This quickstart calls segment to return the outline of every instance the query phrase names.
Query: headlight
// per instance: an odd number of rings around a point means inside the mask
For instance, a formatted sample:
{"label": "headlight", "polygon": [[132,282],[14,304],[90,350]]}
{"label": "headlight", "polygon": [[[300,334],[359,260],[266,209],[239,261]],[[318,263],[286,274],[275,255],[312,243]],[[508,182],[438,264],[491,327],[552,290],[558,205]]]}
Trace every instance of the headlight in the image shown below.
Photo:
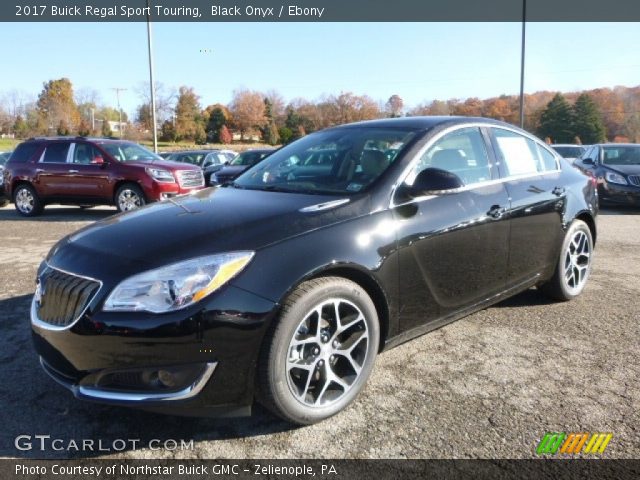
{"label": "headlight", "polygon": [[170,183],[175,183],[175,179],[174,175],[170,171],[162,169],[152,168],[146,168],[147,173],[153,178],[159,182]]}
{"label": "headlight", "polygon": [[241,251],[200,257],[166,266],[158,269],[152,270],[130,277],[119,284],[108,297],[103,307],[103,311],[146,311],[154,313],[161,313],[174,311],[190,306],[216,290],[226,283],[241,271],[249,263],[255,252]]}
{"label": "headlight", "polygon": [[605,178],[607,182],[624,185],[627,185],[628,183],[625,177],[617,173],[608,171],[605,174]]}

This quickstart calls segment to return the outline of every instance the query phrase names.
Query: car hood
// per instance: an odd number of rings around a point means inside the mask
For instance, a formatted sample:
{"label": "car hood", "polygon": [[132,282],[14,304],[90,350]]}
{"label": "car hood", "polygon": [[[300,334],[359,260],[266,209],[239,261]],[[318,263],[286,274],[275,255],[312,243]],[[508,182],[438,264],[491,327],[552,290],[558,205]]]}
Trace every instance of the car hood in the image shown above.
{"label": "car hood", "polygon": [[136,166],[148,168],[161,168],[173,171],[178,170],[201,170],[201,168],[197,166],[186,163],[163,160],[154,160],[152,161],[134,161],[124,162],[125,165],[132,166]]}
{"label": "car hood", "polygon": [[602,165],[606,168],[626,175],[640,175],[640,165]]}
{"label": "car hood", "polygon": [[249,168],[249,166],[241,165],[239,166],[226,166],[221,169],[217,172],[217,176],[225,176],[223,177],[231,176],[235,176],[240,174]]}
{"label": "car hood", "polygon": [[[52,250],[47,259],[52,266],[88,276],[111,272],[115,276],[123,276],[187,259],[216,253],[247,250],[256,251],[268,245],[366,213],[368,201],[362,196],[359,200],[343,197],[222,188],[209,188],[169,201],[153,204],[132,212],[112,216],[84,228],[60,241]],[[335,202],[335,206],[326,206],[326,202]]]}

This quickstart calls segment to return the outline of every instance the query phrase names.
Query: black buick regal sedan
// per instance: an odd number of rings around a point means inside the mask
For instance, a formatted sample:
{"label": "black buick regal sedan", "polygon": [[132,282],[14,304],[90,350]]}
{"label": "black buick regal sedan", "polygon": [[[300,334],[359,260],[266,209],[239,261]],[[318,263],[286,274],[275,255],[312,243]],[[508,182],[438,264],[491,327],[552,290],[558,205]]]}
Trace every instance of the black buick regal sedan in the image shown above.
{"label": "black buick regal sedan", "polygon": [[[204,190],[100,221],[59,241],[40,266],[30,315],[35,344],[45,371],[79,398],[174,413],[197,415],[247,414],[255,399],[286,420],[301,424],[315,423],[344,409],[363,389],[379,352],[534,286],[556,300],[570,300],[581,293],[589,276],[596,234],[597,194],[593,180],[568,164],[538,139],[510,125],[480,118],[427,117],[383,120],[345,125],[311,134],[275,152],[227,186]],[[324,162],[304,162],[316,152],[323,152]]]}

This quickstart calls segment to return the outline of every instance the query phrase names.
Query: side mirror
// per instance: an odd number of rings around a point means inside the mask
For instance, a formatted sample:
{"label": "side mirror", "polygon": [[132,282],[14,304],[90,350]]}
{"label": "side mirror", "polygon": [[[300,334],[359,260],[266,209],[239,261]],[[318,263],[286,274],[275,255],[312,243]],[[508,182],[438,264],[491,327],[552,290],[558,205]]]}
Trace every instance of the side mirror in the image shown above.
{"label": "side mirror", "polygon": [[224,162],[224,166],[228,166],[230,163],[230,161],[228,160]]}
{"label": "side mirror", "polygon": [[443,194],[464,187],[464,182],[455,174],[451,172],[437,168],[427,168],[418,174],[412,186],[408,187],[408,195],[412,198],[428,195],[439,194]]}
{"label": "side mirror", "polygon": [[592,166],[596,164],[595,163],[593,159],[589,158],[584,158],[586,159],[582,159],[581,162],[584,165],[588,165]]}
{"label": "side mirror", "polygon": [[92,159],[91,164],[99,165],[103,165],[105,162],[102,156],[96,156]]}

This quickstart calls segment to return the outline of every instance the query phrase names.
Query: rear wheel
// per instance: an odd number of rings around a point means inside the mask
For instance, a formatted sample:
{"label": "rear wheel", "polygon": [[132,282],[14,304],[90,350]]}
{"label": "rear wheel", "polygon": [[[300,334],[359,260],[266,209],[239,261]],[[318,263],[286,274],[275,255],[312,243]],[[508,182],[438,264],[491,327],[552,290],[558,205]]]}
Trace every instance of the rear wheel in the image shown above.
{"label": "rear wheel", "polygon": [[116,206],[120,212],[124,212],[138,209],[146,204],[145,196],[141,188],[134,184],[124,184],[118,188],[115,198]]}
{"label": "rear wheel", "polygon": [[587,224],[580,220],[575,220],[567,231],[554,275],[550,281],[540,287],[541,291],[552,299],[563,301],[570,300],[580,295],[585,286],[591,271],[593,248],[593,241],[591,232]]}
{"label": "rear wheel", "polygon": [[283,305],[282,314],[275,325],[267,335],[261,354],[258,375],[258,389],[260,402],[284,419],[297,424],[311,424],[332,416],[347,407],[363,388],[372,370],[379,344],[379,326],[377,313],[373,302],[360,286],[346,279],[338,277],[325,277],[301,283]]}
{"label": "rear wheel", "polygon": [[21,184],[16,187],[13,195],[14,203],[16,209],[18,213],[24,216],[31,217],[36,216],[42,213],[43,205],[37,193],[33,187],[27,184]]}

